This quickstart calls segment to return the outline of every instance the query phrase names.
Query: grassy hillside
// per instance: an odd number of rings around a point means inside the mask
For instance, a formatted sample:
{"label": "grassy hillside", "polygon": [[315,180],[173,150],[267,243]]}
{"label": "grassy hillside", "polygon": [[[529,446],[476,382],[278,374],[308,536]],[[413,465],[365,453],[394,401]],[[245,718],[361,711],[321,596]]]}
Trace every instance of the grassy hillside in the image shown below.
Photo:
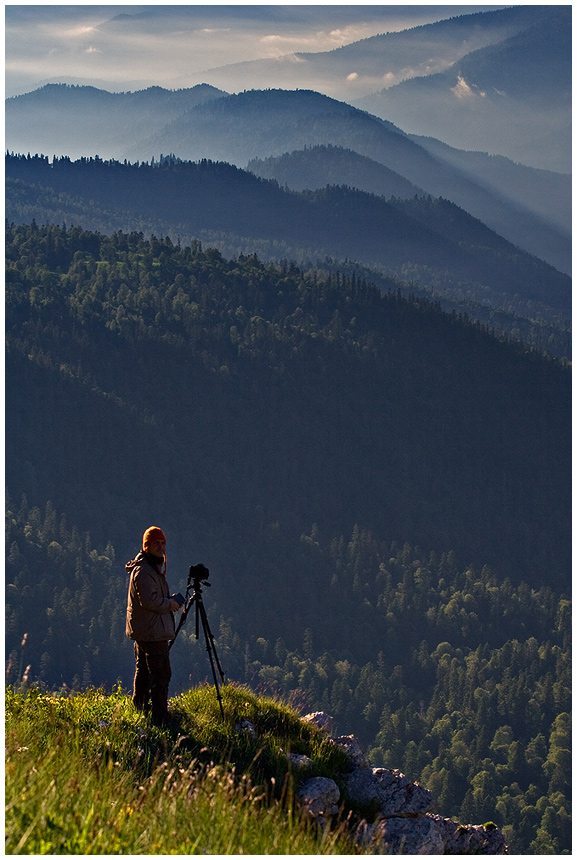
{"label": "grassy hillside", "polygon": [[[321,732],[300,722],[296,712],[269,699],[258,698],[246,688],[225,686],[222,690],[226,721],[221,720],[212,688],[198,688],[171,701],[176,728],[159,730],[133,708],[130,698],[120,689],[108,696],[97,689],[73,696],[8,690],[6,697],[6,854],[339,854],[358,853],[341,830],[322,833],[306,823],[291,803],[295,779],[288,766],[288,752],[306,753],[313,762],[299,777],[332,774],[343,755],[328,744]],[[248,718],[258,729],[256,740],[236,726]]]}

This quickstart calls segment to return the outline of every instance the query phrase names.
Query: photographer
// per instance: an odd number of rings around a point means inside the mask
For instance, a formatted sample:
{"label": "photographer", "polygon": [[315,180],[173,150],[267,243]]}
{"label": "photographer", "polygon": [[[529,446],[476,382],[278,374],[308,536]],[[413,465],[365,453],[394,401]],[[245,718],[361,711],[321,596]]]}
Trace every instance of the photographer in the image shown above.
{"label": "photographer", "polygon": [[153,722],[160,725],[169,722],[168,707],[168,691],[171,674],[169,654],[169,644],[175,637],[174,612],[180,610],[182,603],[170,594],[166,578],[166,539],[162,530],[154,526],[147,529],[143,536],[142,551],[125,565],[130,578],[129,584],[126,623],[126,635],[134,641],[136,667],[134,679],[133,702],[136,708],[151,715]]}

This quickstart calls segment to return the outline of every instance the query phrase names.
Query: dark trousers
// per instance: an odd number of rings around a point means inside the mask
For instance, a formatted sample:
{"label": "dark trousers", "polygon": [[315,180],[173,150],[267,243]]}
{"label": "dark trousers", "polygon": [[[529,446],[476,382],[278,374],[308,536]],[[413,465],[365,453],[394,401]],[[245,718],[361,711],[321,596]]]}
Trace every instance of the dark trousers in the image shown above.
{"label": "dark trousers", "polygon": [[168,718],[168,690],[171,677],[171,670],[169,656],[169,641],[148,642],[142,641],[135,641],[134,645],[136,665],[133,690],[133,702],[136,708],[147,713],[151,713],[152,718],[155,723],[161,723]]}

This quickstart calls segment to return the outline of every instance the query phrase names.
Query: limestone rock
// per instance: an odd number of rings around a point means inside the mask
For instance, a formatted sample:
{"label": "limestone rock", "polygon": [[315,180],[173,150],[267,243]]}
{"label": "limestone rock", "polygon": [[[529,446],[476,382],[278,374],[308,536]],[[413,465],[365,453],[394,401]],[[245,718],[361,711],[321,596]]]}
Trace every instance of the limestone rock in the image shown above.
{"label": "limestone rock", "polygon": [[504,837],[501,830],[493,824],[488,827],[481,825],[461,825],[449,819],[444,819],[439,816],[433,816],[437,821],[439,828],[443,834],[445,845],[444,853],[453,855],[462,854],[474,854],[497,855],[508,853]]}
{"label": "limestone rock", "polygon": [[301,719],[305,722],[313,724],[324,731],[330,736],[333,734],[335,727],[335,721],[333,717],[321,711],[317,711],[306,715]]}
{"label": "limestone rock", "polygon": [[443,839],[443,835],[436,822],[431,816],[424,815],[414,818],[394,818],[382,819],[373,824],[362,823],[357,829],[355,836],[356,843],[365,848],[372,847],[375,854],[429,855],[445,853],[445,843]]}
{"label": "limestone rock", "polygon": [[[507,854],[508,850],[501,830],[493,825],[463,825],[430,812],[435,804],[431,791],[411,780],[398,770],[372,766],[355,735],[331,737],[331,742],[345,752],[348,762],[343,772],[337,775],[353,804],[370,808],[373,815],[378,807],[376,821],[371,824],[363,820],[355,826],[353,835],[358,845],[374,854],[427,855],[443,854],[460,855],[480,854],[488,855]],[[303,782],[297,791],[297,798],[308,814],[322,825],[326,824],[326,817],[337,813],[340,794],[337,784],[331,779],[316,777]],[[334,720],[322,711],[306,715],[302,720],[317,725],[331,735],[334,728]],[[310,763],[306,756],[293,755],[289,759],[294,768]]]}
{"label": "limestone rock", "polygon": [[340,798],[340,791],[336,783],[331,779],[323,777],[314,777],[303,782],[297,790],[296,794],[297,798],[305,810],[311,818],[317,818],[336,814],[338,811],[338,802]]}
{"label": "limestone rock", "polygon": [[352,801],[358,804],[370,804],[377,801],[381,817],[420,815],[427,812],[434,806],[434,800],[430,791],[417,783],[410,780],[399,771],[382,768],[363,767],[343,776],[347,793]]}
{"label": "limestone rock", "polygon": [[451,820],[434,815],[425,814],[414,818],[401,818],[395,817],[380,820],[373,824],[361,823],[355,831],[355,839],[358,845],[364,848],[372,848],[375,854],[425,855],[449,854],[454,855],[484,855],[507,854],[507,848],[501,831],[496,827],[487,829],[481,825],[464,827]]}

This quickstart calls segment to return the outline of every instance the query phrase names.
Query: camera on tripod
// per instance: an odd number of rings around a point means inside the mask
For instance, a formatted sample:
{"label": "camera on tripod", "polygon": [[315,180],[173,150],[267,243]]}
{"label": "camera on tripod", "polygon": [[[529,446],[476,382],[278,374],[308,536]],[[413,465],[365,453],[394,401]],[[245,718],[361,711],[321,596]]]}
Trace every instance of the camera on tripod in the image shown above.
{"label": "camera on tripod", "polygon": [[[169,648],[173,646],[177,636],[191,609],[195,605],[196,625],[195,639],[199,640],[199,627],[201,626],[204,633],[207,651],[213,675],[217,697],[222,718],[224,719],[224,711],[215,666],[223,683],[225,677],[217,655],[214,643],[214,637],[210,628],[202,596],[202,585],[211,586],[208,581],[209,569],[201,563],[190,566],[186,594],[184,600],[184,608],[173,638],[170,643]],[[173,597],[181,597],[181,594]]]}
{"label": "camera on tripod", "polygon": [[195,565],[191,565],[189,569],[189,583],[192,579],[196,582],[204,581],[205,583],[209,577],[209,569],[201,563]]}

